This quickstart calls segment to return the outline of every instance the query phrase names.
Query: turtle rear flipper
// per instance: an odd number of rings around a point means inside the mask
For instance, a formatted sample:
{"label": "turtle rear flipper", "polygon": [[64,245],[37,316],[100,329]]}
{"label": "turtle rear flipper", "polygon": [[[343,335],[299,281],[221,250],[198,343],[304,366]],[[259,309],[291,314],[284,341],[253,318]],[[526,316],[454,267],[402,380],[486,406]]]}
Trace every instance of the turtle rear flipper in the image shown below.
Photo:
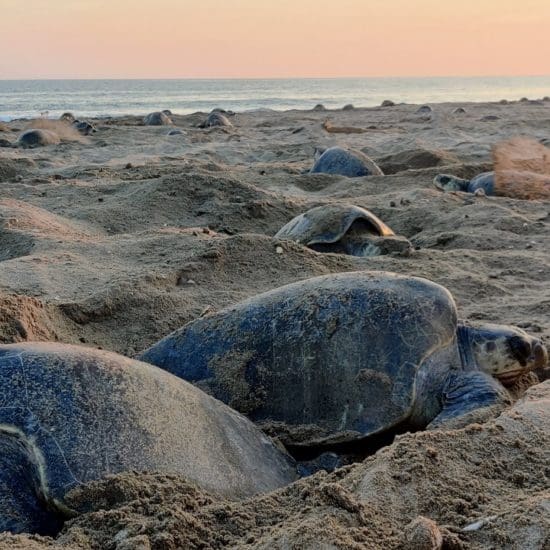
{"label": "turtle rear flipper", "polygon": [[21,533],[36,533],[46,536],[54,536],[61,530],[64,519],[61,513],[49,506],[42,496],[40,488],[40,476],[39,465],[34,454],[32,446],[29,441],[15,433],[9,433],[0,429],[0,531],[9,531],[16,534]]}
{"label": "turtle rear flipper", "polygon": [[511,402],[510,396],[505,388],[496,380],[490,376],[480,371],[462,372],[451,375],[443,391],[442,398],[442,410],[428,426],[427,429],[443,428],[452,429],[460,428],[472,422],[477,422],[486,419],[482,417],[492,414]]}

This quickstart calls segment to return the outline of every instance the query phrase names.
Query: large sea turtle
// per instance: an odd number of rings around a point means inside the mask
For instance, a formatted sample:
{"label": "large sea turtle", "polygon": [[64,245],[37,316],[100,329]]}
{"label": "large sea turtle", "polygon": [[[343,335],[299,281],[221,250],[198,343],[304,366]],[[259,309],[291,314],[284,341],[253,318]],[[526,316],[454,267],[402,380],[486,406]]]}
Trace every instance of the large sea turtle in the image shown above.
{"label": "large sea turtle", "polygon": [[447,174],[438,174],[434,179],[434,185],[439,189],[446,191],[459,191],[471,193],[474,193],[480,189],[487,195],[489,196],[494,194],[495,173],[492,171],[479,174],[470,180]]}
{"label": "large sea turtle", "polygon": [[81,134],[86,136],[91,134],[97,132],[97,129],[91,124],[85,121],[84,121],[77,120],[73,121],[72,126]]}
{"label": "large sea turtle", "polygon": [[332,147],[327,149],[317,148],[315,151],[315,162],[309,173],[320,173],[333,174],[351,177],[358,177],[376,175],[383,175],[382,171],[371,158],[360,151],[349,149],[345,149],[338,147]]}
{"label": "large sea turtle", "polygon": [[218,109],[214,109],[207,117],[205,121],[199,125],[199,128],[222,127],[229,127],[233,125],[225,115],[225,111]]}
{"label": "large sea turtle", "polygon": [[296,241],[318,252],[329,252],[342,253],[357,256],[374,256],[393,253],[400,254],[410,254],[413,245],[405,238],[397,235],[381,220],[369,211],[357,206],[346,204],[325,204],[311,209],[288,222],[274,237],[281,239]]}
{"label": "large sea turtle", "polygon": [[133,470],[180,474],[204,488],[231,497],[241,497],[275,489],[292,481],[295,477],[294,466],[284,453],[280,450],[246,418],[193,386],[155,367],[111,353],[74,346],[40,343],[0,345],[0,531],[51,533],[57,530],[62,520],[74,514],[67,493],[81,483],[99,479],[110,473]]}
{"label": "large sea turtle", "polygon": [[59,136],[53,131],[45,129],[28,129],[19,136],[16,143],[19,147],[30,148],[59,144],[61,141]]}
{"label": "large sea turtle", "polygon": [[331,444],[364,440],[366,436],[412,427],[419,429],[453,420],[458,423],[478,408],[507,402],[508,393],[504,386],[525,372],[548,362],[547,352],[540,341],[513,327],[492,325],[474,327],[457,322],[457,310],[451,294],[443,287],[424,279],[383,272],[352,272],[313,278],[264,293],[216,313],[199,318],[168,336],[144,352],[141,358],[197,385],[265,427],[278,432],[285,444],[320,447]]}
{"label": "large sea turtle", "polygon": [[155,112],[149,114],[145,116],[143,121],[145,125],[159,126],[164,125],[171,125],[172,121],[168,115],[163,112],[159,111]]}

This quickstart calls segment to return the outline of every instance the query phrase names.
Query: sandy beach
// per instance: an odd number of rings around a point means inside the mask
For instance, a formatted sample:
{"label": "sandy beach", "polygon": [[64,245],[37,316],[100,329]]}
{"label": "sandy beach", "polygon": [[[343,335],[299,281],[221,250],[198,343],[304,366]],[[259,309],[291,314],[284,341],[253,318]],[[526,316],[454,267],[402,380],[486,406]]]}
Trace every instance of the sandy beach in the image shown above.
{"label": "sandy beach", "polygon": [[[462,320],[516,325],[550,345],[550,201],[443,192],[432,185],[435,175],[448,172],[467,179],[492,168],[492,146],[519,135],[550,145],[550,100],[434,105],[431,113],[418,113],[419,104],[360,109],[238,113],[229,117],[232,127],[199,129],[207,114],[172,115],[170,126],[144,126],[142,116],[89,120],[98,130],[93,134],[34,149],[0,147],[0,343],[40,340],[86,345],[133,357],[183,324],[251,296],[301,279],[338,272],[376,270],[424,277],[446,287],[454,296]],[[548,368],[537,373],[539,383],[523,394],[533,377],[516,389],[517,403],[496,418],[461,429],[405,434],[370,458],[329,474],[322,472],[269,495],[234,503],[209,495],[174,476],[129,473],[83,487],[72,496],[90,511],[67,523],[58,539],[0,534],[1,548],[158,549],[187,548],[441,548],[464,548],[548,549],[550,542],[550,384]],[[415,247],[409,256],[358,257],[318,253],[299,244],[273,238],[277,231],[295,216],[315,206],[332,203],[353,204],[371,211]],[[356,178],[304,173],[312,167],[315,148],[337,146],[359,149],[374,160],[386,175]],[[0,142],[13,143],[29,121],[17,120],[0,125]]]}

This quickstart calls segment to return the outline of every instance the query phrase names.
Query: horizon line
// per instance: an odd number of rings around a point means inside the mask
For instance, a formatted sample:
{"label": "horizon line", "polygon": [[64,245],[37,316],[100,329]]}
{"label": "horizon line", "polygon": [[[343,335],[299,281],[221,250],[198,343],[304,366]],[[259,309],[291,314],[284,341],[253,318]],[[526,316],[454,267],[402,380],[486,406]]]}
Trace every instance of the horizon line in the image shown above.
{"label": "horizon line", "polygon": [[210,80],[218,80],[222,81],[237,80],[259,81],[266,80],[339,80],[372,79],[452,79],[459,78],[466,79],[489,78],[550,78],[550,74],[534,74],[524,75],[520,74],[510,75],[496,75],[491,74],[487,75],[427,75],[413,76],[409,75],[405,76],[394,75],[388,76],[315,76],[295,77],[289,76],[259,77],[60,77],[16,78],[0,78],[0,82],[35,81],[92,81],[96,80],[119,81],[138,81],[142,80],[159,81],[168,81],[187,80],[191,81]]}

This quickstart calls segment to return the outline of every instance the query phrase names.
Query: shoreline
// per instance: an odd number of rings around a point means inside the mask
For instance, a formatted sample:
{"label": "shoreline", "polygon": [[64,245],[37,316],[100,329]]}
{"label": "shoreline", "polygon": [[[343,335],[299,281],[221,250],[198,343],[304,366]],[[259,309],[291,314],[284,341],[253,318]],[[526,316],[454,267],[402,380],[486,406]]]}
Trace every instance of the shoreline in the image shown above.
{"label": "shoreline", "polygon": [[[523,98],[511,100],[505,98],[491,101],[447,101],[443,102],[411,103],[404,102],[396,103],[392,106],[375,105],[371,106],[353,106],[353,111],[358,113],[403,107],[419,107],[426,104],[435,107],[460,107],[510,105],[522,103],[533,105],[550,105],[550,96],[544,96],[540,98]],[[235,115],[246,115],[267,113],[283,114],[308,114],[318,112],[329,114],[336,114],[345,110],[343,105],[342,107],[327,107],[322,111],[316,111],[314,107],[307,109],[275,109],[265,107],[240,111],[234,111]],[[94,121],[112,121],[145,116],[152,111],[137,112],[111,115],[106,114],[102,115],[82,116],[80,117]],[[56,120],[65,112],[72,112],[68,109],[65,111],[43,117],[29,117],[11,118],[7,115],[0,115],[0,121],[5,123],[10,122],[26,122],[41,118],[49,120]],[[221,107],[213,104],[212,109],[198,110],[187,112],[173,112],[173,116],[184,117],[203,115],[205,116],[213,109]]]}

